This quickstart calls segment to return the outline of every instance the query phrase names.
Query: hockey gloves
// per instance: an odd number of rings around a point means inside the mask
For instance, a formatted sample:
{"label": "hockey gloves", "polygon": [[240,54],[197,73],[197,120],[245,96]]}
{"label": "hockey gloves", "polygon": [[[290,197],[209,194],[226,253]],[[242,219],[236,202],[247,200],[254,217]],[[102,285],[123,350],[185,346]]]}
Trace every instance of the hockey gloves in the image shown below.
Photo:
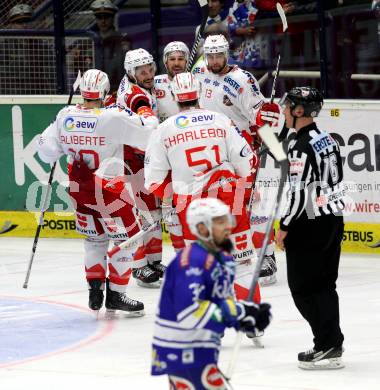
{"label": "hockey gloves", "polygon": [[223,320],[222,320],[225,325],[225,326],[238,328],[238,316],[240,312],[237,307],[236,301],[231,297],[229,297],[221,302],[218,306],[220,308]]}
{"label": "hockey gloves", "polygon": [[276,125],[280,117],[280,108],[278,104],[276,103],[264,103],[259,110],[257,114],[256,121],[256,125],[260,127],[261,127],[266,124],[268,124],[271,126]]}
{"label": "hockey gloves", "polygon": [[261,331],[265,329],[269,324],[271,320],[272,316],[270,311],[271,307],[268,303],[263,303],[258,305],[253,302],[239,300],[236,305],[238,309],[239,313],[237,318],[239,326],[238,329],[246,333],[254,333],[255,329]]}

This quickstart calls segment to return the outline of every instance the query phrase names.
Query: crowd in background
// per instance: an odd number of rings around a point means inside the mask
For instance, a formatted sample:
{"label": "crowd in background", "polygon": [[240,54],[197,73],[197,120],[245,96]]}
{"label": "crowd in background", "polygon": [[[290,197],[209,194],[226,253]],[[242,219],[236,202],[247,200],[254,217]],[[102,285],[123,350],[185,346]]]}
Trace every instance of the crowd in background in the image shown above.
{"label": "crowd in background", "polygon": [[[274,26],[264,21],[278,19],[275,3],[280,2],[288,18],[299,16],[295,23],[289,23],[284,64],[288,69],[309,70],[319,70],[320,44],[318,34],[318,18],[310,19],[310,15],[318,15],[318,1],[308,0],[291,1],[283,0],[208,0],[209,15],[206,25],[205,34],[222,33],[230,42],[230,62],[252,72],[258,78],[274,67],[281,40],[281,26],[279,22]],[[332,35],[329,57],[330,67],[339,69],[332,84],[336,97],[376,97],[376,93],[380,90],[379,82],[346,83],[352,73],[376,73],[380,58],[380,0],[333,0],[324,3],[327,27]],[[115,90],[124,74],[123,61],[126,52],[132,48],[131,34],[121,33],[117,25],[119,8],[110,0],[96,0],[89,4],[89,9],[94,17],[94,23],[89,29],[96,39],[95,49],[80,40],[75,40],[66,45],[66,82],[68,90],[75,79],[78,69],[84,71],[95,66],[110,75],[111,90]],[[12,63],[22,79],[22,68],[31,64],[27,59],[34,58],[35,67],[43,68],[40,63],[45,59],[40,57],[32,43],[24,41],[14,53],[0,55],[0,94],[6,94],[10,91],[1,81],[1,76],[13,78],[6,74]],[[7,29],[20,30],[33,28],[33,8],[25,3],[20,3],[11,8],[7,16]],[[333,22],[334,12],[347,6],[356,6],[359,12],[343,14]],[[371,12],[372,17],[371,24],[363,27],[362,11]],[[301,80],[319,87],[319,80],[306,80]],[[165,38],[160,37],[160,46],[165,44]],[[34,93],[44,93],[44,87]],[[369,96],[364,94],[373,89]],[[288,84],[285,89],[293,86]],[[37,71],[36,78],[40,77]],[[316,26],[312,31],[311,26]],[[186,42],[191,46],[192,42]],[[38,86],[38,80],[34,83]],[[304,38],[300,39],[302,33]]]}

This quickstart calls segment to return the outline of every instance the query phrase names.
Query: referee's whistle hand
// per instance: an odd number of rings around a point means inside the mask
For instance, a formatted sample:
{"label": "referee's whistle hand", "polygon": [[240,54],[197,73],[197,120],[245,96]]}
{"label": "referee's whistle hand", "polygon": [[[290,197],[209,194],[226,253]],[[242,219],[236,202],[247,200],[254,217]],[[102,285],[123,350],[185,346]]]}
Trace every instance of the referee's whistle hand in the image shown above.
{"label": "referee's whistle hand", "polygon": [[280,250],[285,250],[284,241],[285,238],[287,234],[287,231],[282,231],[284,230],[279,229],[276,233],[275,241],[277,246],[278,246]]}

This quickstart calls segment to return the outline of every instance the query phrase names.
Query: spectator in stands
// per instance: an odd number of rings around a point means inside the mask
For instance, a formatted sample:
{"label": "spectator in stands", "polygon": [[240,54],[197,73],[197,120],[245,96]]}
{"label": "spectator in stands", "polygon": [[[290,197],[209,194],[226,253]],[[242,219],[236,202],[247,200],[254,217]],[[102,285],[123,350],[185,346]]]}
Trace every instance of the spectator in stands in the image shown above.
{"label": "spectator in stands", "polygon": [[[230,39],[227,26],[225,23],[221,22],[217,22],[206,26],[204,32],[203,37],[199,43],[196,58],[197,58],[196,62],[197,66],[199,65],[200,61],[204,61],[203,50],[204,41],[208,36],[213,35],[221,35],[225,36],[226,40],[230,43]],[[195,64],[194,67],[196,66]]]}
{"label": "spectator in stands", "polygon": [[236,64],[243,69],[255,70],[264,68],[268,55],[267,50],[268,50],[266,37],[259,34],[254,24],[258,10],[257,3],[253,0],[235,0],[229,11],[227,18],[228,28],[232,40],[231,53],[231,62]]}
{"label": "spectator in stands", "polygon": [[[54,47],[45,39],[40,37],[19,35],[15,32],[14,36],[6,37],[1,41],[0,56],[0,94],[10,95],[21,94],[30,95],[55,93],[54,66],[54,62],[46,60],[54,56]],[[21,3],[11,8],[8,14],[7,25],[7,29],[24,30],[33,28],[33,9],[29,4]]]}
{"label": "spectator in stands", "polygon": [[8,24],[7,28],[12,29],[23,29],[30,28],[29,25],[32,19],[33,15],[33,10],[31,6],[27,4],[18,4],[11,8],[8,15]]}
{"label": "spectator in stands", "polygon": [[132,47],[130,39],[126,35],[124,36],[116,30],[115,23],[115,16],[118,10],[118,8],[109,0],[95,0],[90,7],[96,19],[96,26],[94,29],[98,34],[100,38],[100,46],[96,52],[96,60],[97,68],[107,73],[109,78],[111,87],[110,92],[112,93],[117,91],[120,82],[124,75],[124,71],[123,64],[126,51],[130,50]]}
{"label": "spectator in stands", "polygon": [[[229,11],[224,8],[225,2],[225,0],[208,0],[209,15],[206,24],[206,28],[216,23],[221,25],[221,23],[226,25],[226,17],[228,12]],[[195,33],[197,36],[200,26],[197,26]]]}

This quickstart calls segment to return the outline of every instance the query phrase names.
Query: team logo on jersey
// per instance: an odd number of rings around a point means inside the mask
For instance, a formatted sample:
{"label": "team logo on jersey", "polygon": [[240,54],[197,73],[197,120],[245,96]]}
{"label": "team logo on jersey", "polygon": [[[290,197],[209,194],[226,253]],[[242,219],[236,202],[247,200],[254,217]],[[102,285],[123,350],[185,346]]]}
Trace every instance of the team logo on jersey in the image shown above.
{"label": "team logo on jersey", "polygon": [[223,104],[227,106],[232,106],[232,102],[231,101],[227,95],[224,95],[223,98]]}
{"label": "team logo on jersey", "polygon": [[63,123],[63,126],[64,130],[68,131],[72,131],[90,133],[94,132],[96,127],[97,122],[97,118],[95,117],[79,117],[75,116],[77,117],[66,117]]}
{"label": "team logo on jersey", "polygon": [[175,125],[179,128],[184,128],[188,126],[189,122],[190,122],[188,117],[183,115],[179,116],[178,116],[175,121]]}

